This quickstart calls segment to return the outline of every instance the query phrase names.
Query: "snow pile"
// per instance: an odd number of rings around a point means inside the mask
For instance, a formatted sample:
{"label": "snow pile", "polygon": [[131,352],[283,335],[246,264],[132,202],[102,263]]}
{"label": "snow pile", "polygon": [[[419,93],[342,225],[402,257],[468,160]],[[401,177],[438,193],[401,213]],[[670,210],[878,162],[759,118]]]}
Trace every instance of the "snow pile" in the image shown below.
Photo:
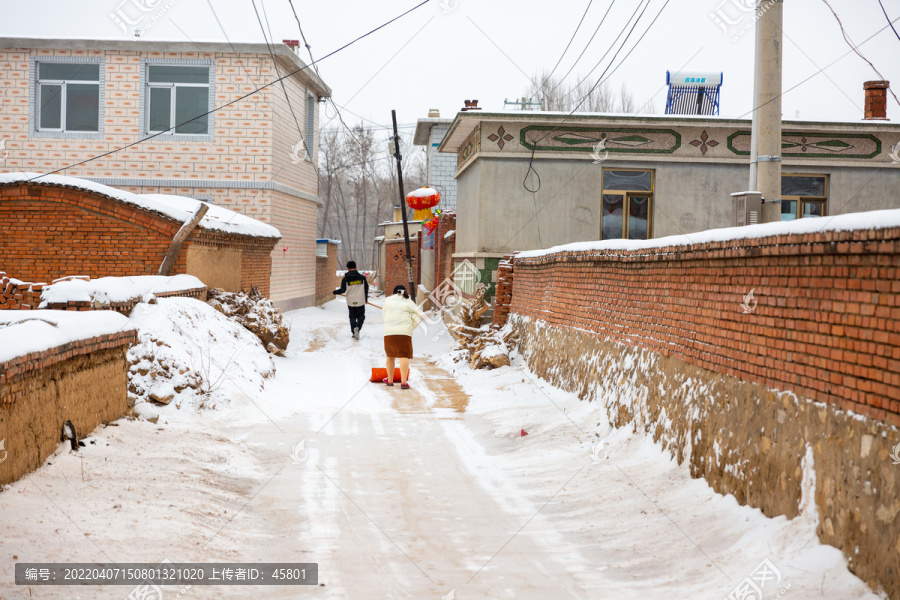
{"label": "snow pile", "polygon": [[184,291],[206,287],[202,281],[191,275],[180,274],[171,276],[104,277],[92,280],[70,279],[55,282],[49,286],[44,287],[41,296],[41,308],[51,304],[73,302],[89,302],[95,307],[107,307],[112,303],[118,303],[144,299],[156,294]]}
{"label": "snow pile", "polygon": [[679,235],[643,240],[631,240],[623,239],[572,243],[544,249],[520,252],[516,254],[516,258],[535,258],[561,252],[580,252],[610,250],[630,251],[673,246],[682,246],[745,239],[755,239],[783,235],[819,233],[829,231],[844,231],[866,229],[879,229],[900,227],[900,209],[893,209],[846,214],[822,219],[811,218],[780,222],[708,230],[684,235]]}
{"label": "snow pile", "polygon": [[229,392],[235,389],[244,394],[255,393],[263,388],[264,380],[274,373],[274,365],[258,339],[250,332],[203,302],[190,298],[160,298],[155,304],[139,303],[131,313],[131,321],[139,330],[139,343],[128,351],[129,375],[129,402],[138,416],[152,420],[158,418],[157,406],[167,406],[164,410],[216,408],[229,404]]}
{"label": "snow pile", "polygon": [[263,296],[255,289],[249,294],[243,292],[235,293],[226,292],[220,289],[214,288],[208,292],[208,304],[227,317],[232,319],[257,336],[268,352],[282,357],[289,344],[289,330],[284,325],[280,311],[274,307],[271,301]]}
{"label": "snow pile", "polygon": [[96,311],[84,312],[49,310],[36,311],[0,311],[0,362],[4,362],[16,357],[35,352],[40,352],[72,342],[115,333],[135,327],[129,325],[127,318],[113,311]]}
{"label": "snow pile", "polygon": [[[195,199],[181,196],[152,194],[140,195],[79,178],[57,175],[46,175],[30,172],[0,173],[0,184],[31,182],[29,183],[61,186],[80,189],[100,194],[143,209],[155,212],[182,223],[188,220],[199,209],[201,202]],[[209,210],[199,222],[199,226],[204,229],[257,237],[281,238],[280,230],[254,219],[224,208],[208,204]]]}

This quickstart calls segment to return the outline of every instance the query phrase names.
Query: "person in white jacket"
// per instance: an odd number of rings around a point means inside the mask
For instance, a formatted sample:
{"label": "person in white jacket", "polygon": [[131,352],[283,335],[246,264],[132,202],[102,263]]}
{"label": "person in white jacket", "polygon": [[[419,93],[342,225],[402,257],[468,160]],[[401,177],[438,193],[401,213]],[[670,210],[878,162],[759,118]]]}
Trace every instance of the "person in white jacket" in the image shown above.
{"label": "person in white jacket", "polygon": [[386,355],[387,378],[383,379],[386,385],[393,386],[394,380],[395,359],[400,359],[401,389],[410,389],[407,380],[409,372],[409,361],[412,357],[412,333],[421,320],[420,314],[417,306],[409,297],[406,288],[402,285],[396,285],[391,296],[386,298],[383,307],[384,329],[384,347]]}

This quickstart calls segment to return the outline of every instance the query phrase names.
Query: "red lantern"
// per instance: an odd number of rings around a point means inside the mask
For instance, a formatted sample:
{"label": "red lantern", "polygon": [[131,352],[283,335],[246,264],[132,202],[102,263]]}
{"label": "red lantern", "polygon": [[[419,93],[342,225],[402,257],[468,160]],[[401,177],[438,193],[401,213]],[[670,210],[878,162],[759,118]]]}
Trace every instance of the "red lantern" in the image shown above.
{"label": "red lantern", "polygon": [[407,194],[406,199],[407,205],[411,208],[415,209],[413,220],[420,221],[426,221],[431,219],[433,215],[430,209],[435,206],[440,202],[440,195],[435,189],[425,186]]}

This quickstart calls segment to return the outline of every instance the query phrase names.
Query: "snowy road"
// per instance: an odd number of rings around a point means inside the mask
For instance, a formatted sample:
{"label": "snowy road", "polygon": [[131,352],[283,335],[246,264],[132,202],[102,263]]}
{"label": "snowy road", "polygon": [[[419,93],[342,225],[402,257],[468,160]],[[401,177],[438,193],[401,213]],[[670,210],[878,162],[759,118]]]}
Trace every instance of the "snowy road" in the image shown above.
{"label": "snowy road", "polygon": [[[292,348],[262,392],[232,390],[234,406],[194,415],[166,413],[159,426],[129,420],[101,430],[79,457],[62,448],[42,469],[0,494],[0,553],[8,561],[174,561],[317,562],[321,586],[298,588],[192,587],[182,598],[277,598],[506,599],[681,598],[722,600],[766,559],[778,569],[779,581],[767,581],[764,598],[878,598],[848,571],[839,550],[817,544],[813,510],[792,521],[770,518],[715,493],[642,435],[610,430],[602,410],[537,380],[517,361],[507,369],[474,372],[449,358],[450,339],[435,329],[415,337],[416,356],[430,355],[436,364],[417,359],[409,391],[364,382],[371,367],[381,365],[380,314],[371,307],[361,341],[350,340],[344,304],[336,300],[323,308],[292,312]],[[129,588],[22,588],[9,585],[11,566],[0,585],[1,598],[127,598]]]}

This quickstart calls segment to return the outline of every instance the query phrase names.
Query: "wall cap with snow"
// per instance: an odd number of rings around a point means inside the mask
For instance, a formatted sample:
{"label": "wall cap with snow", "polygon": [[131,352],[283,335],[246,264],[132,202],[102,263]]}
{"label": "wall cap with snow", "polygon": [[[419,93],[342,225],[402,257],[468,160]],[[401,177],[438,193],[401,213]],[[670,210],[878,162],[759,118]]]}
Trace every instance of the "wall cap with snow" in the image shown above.
{"label": "wall cap with snow", "polygon": [[[61,187],[80,190],[111,199],[150,212],[179,223],[185,223],[199,208],[202,202],[192,198],[174,195],[152,194],[137,194],[79,178],[59,175],[42,175],[38,173],[22,172],[0,174],[0,188],[19,185]],[[278,229],[255,219],[216,205],[208,203],[209,209],[198,225],[201,230],[219,233],[252,237],[278,239],[282,237]]]}
{"label": "wall cap with snow", "polygon": [[[561,258],[565,256],[594,254],[613,255],[630,255],[661,254],[676,252],[685,253],[704,247],[708,249],[734,249],[791,243],[797,243],[796,236],[810,237],[809,242],[824,242],[833,241],[835,233],[848,232],[849,235],[839,237],[860,241],[889,237],[900,237],[900,209],[853,213],[829,217],[806,219],[708,230],[694,233],[642,240],[621,239],[600,241],[577,242],[544,249],[515,252],[515,262],[537,262],[541,259]],[[885,231],[874,234],[878,230],[896,229],[897,236]]]}

